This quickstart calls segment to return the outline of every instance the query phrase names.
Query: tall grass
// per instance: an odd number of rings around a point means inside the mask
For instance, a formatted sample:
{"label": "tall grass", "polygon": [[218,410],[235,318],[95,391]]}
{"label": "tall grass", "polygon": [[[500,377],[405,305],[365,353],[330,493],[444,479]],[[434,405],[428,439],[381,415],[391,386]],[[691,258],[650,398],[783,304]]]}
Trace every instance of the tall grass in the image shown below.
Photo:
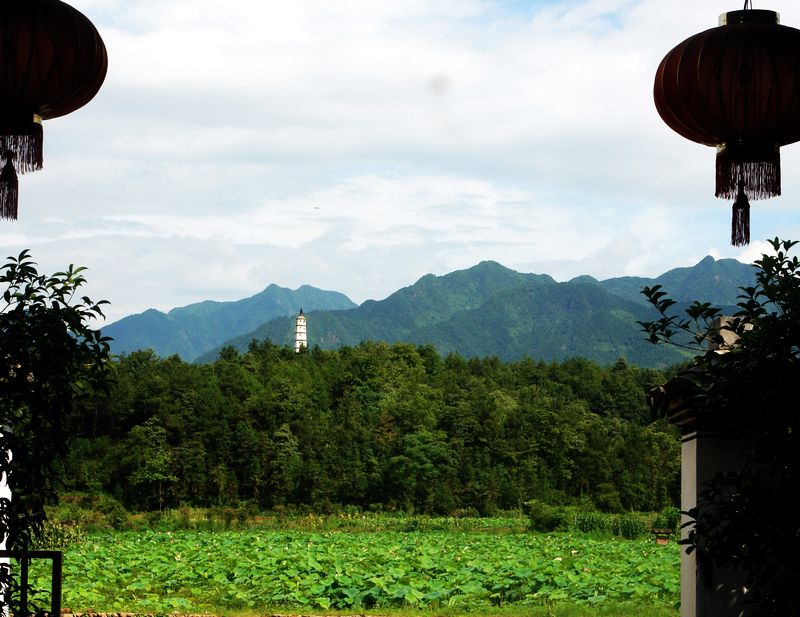
{"label": "tall grass", "polygon": [[524,511],[513,511],[490,517],[481,517],[469,512],[460,512],[448,517],[390,512],[373,512],[347,507],[325,514],[294,508],[262,512],[247,503],[232,507],[199,508],[186,506],[174,509],[141,513],[128,513],[117,500],[106,496],[73,496],[65,497],[59,506],[48,511],[51,521],[67,529],[74,528],[86,532],[110,530],[157,531],[223,531],[241,529],[316,531],[373,532],[456,531],[470,533],[520,533],[526,531],[546,532],[561,531],[634,539],[648,536],[653,528],[676,530],[681,514],[676,508],[667,508],[660,513],[605,513],[576,506],[554,506],[538,501],[526,502]]}

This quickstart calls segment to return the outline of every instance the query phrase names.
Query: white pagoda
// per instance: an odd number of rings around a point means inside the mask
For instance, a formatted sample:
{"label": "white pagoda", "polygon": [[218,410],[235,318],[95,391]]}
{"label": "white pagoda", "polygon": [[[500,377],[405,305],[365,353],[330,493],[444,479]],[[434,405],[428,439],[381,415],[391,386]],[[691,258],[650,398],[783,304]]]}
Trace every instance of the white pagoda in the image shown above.
{"label": "white pagoda", "polygon": [[307,337],[307,331],[306,318],[301,307],[300,312],[296,319],[295,332],[295,341],[294,345],[296,354],[300,352],[301,348],[307,348],[308,344]]}

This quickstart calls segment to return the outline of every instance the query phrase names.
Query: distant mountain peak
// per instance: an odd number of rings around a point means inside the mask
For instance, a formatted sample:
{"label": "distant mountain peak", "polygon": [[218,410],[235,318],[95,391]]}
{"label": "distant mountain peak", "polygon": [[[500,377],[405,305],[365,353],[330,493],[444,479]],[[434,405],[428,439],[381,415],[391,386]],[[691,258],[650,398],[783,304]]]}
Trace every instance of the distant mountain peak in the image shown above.
{"label": "distant mountain peak", "polygon": [[579,275],[569,280],[570,283],[586,283],[599,284],[600,282],[595,278],[589,275]]}
{"label": "distant mountain peak", "polygon": [[491,269],[507,271],[513,271],[496,261],[492,260],[483,260],[471,268],[467,268],[468,270],[483,269]]}

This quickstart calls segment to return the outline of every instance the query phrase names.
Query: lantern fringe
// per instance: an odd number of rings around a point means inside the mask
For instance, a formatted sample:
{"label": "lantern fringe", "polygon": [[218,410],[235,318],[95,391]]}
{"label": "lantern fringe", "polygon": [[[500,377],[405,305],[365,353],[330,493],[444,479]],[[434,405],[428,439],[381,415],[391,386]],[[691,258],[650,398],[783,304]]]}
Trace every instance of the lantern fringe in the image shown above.
{"label": "lantern fringe", "polygon": [[748,198],[743,189],[743,183],[740,184],[737,196],[732,208],[731,243],[733,246],[740,247],[749,244],[750,240],[750,206]]}
{"label": "lantern fringe", "polygon": [[16,159],[16,165],[19,173],[27,173],[42,169],[43,163],[43,135],[42,124],[35,122],[31,122],[22,129],[17,128],[9,130],[0,125],[0,152],[14,152]]}
{"label": "lantern fringe", "polygon": [[18,178],[11,157],[8,157],[0,173],[0,218],[14,220],[18,218]]}
{"label": "lantern fringe", "polygon": [[781,180],[780,153],[778,147],[772,147],[766,152],[762,148],[755,152],[750,152],[740,149],[723,148],[718,151],[716,161],[716,189],[715,194],[717,198],[733,199],[738,198],[739,183],[743,183],[744,189],[751,199],[764,199],[781,195]]}

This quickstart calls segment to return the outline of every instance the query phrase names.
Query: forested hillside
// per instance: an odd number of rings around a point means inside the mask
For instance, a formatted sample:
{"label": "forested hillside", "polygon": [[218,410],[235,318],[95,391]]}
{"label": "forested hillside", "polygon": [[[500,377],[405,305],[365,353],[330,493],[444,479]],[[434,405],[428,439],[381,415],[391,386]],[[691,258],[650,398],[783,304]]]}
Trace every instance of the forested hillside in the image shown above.
{"label": "forested hillside", "polygon": [[[640,291],[645,285],[662,284],[680,304],[696,300],[713,303],[723,308],[735,305],[740,287],[753,284],[754,269],[733,259],[715,260],[708,256],[694,267],[671,270],[655,279],[627,277],[598,281],[586,275],[560,284],[548,275],[522,274],[490,261],[442,276],[427,275],[380,301],[367,301],[355,309],[344,311],[317,310],[308,314],[308,333],[310,342],[328,350],[343,345],[356,345],[365,340],[430,344],[441,354],[456,353],[466,357],[498,356],[501,360],[517,360],[526,357],[550,361],[582,356],[605,365],[622,356],[635,365],[662,368],[689,358],[680,348],[650,345],[642,335],[638,322],[652,320],[657,316]],[[198,358],[199,362],[213,361],[223,346],[231,346],[245,352],[252,340],[269,340],[281,344],[291,344],[294,331],[292,317],[283,317],[264,323],[254,330],[232,339]]]}
{"label": "forested hillside", "polygon": [[688,304],[694,301],[708,302],[717,307],[734,307],[737,303],[742,287],[754,285],[756,269],[751,265],[732,259],[715,259],[711,256],[707,256],[692,267],[674,268],[653,279],[632,276],[607,279],[598,283],[611,293],[649,307],[648,299],[641,293],[644,286],[662,285],[679,304]]}
{"label": "forested hillside", "polygon": [[369,300],[358,307],[343,295],[306,286],[293,291],[272,284],[259,294],[236,302],[205,301],[162,313],[153,309],[120,320],[103,328],[103,334],[112,337],[111,352],[118,354],[151,348],[161,357],[177,354],[186,361],[213,362],[223,347],[232,346],[244,353],[252,340],[270,340],[279,344],[293,344],[295,314],[302,308],[309,317],[308,330],[311,343],[330,350],[343,345],[353,346],[367,340],[432,345],[440,354],[457,353],[466,357],[497,356],[505,361],[529,357],[549,361],[581,356],[606,365],[621,357],[638,366],[665,367],[689,358],[677,348],[654,347],[645,341],[637,322],[656,318],[641,290],[644,286],[663,285],[680,306],[698,299],[732,311],[741,287],[753,284],[754,268],[731,259],[705,258],[693,267],[673,269],[656,278],[624,277],[600,281],[585,275],[560,284],[548,275],[518,273],[490,260],[441,276],[429,275],[379,301]]}
{"label": "forested hillside", "polygon": [[341,293],[322,290],[306,285],[294,290],[288,289],[271,284],[258,294],[236,301],[229,302],[205,301],[173,309],[166,313],[153,309],[129,316],[102,328],[104,335],[111,337],[111,351],[116,354],[128,353],[142,349],[152,349],[163,358],[175,353],[185,360],[190,361],[232,338],[252,330],[265,322],[280,316],[295,315],[301,310],[340,310],[353,308],[357,305]]}
{"label": "forested hillside", "polygon": [[128,508],[158,508],[181,504],[222,505],[248,500],[263,508],[303,503],[323,510],[336,504],[435,513],[474,511],[482,514],[518,507],[532,498],[556,504],[587,500],[603,510],[656,510],[677,500],[679,460],[677,435],[660,421],[652,423],[645,401],[646,389],[664,380],[663,374],[618,362],[604,368],[583,359],[550,364],[526,359],[505,364],[496,358],[466,360],[454,353],[442,358],[430,345],[369,343],[332,350],[312,349],[299,354],[268,342],[254,343],[244,355],[228,348],[214,364],[190,365],[175,357],[160,359],[151,352],[136,352],[116,362],[114,383],[108,395],[95,395],[92,415],[81,419],[66,470],[67,490],[104,491],[120,498]]}

